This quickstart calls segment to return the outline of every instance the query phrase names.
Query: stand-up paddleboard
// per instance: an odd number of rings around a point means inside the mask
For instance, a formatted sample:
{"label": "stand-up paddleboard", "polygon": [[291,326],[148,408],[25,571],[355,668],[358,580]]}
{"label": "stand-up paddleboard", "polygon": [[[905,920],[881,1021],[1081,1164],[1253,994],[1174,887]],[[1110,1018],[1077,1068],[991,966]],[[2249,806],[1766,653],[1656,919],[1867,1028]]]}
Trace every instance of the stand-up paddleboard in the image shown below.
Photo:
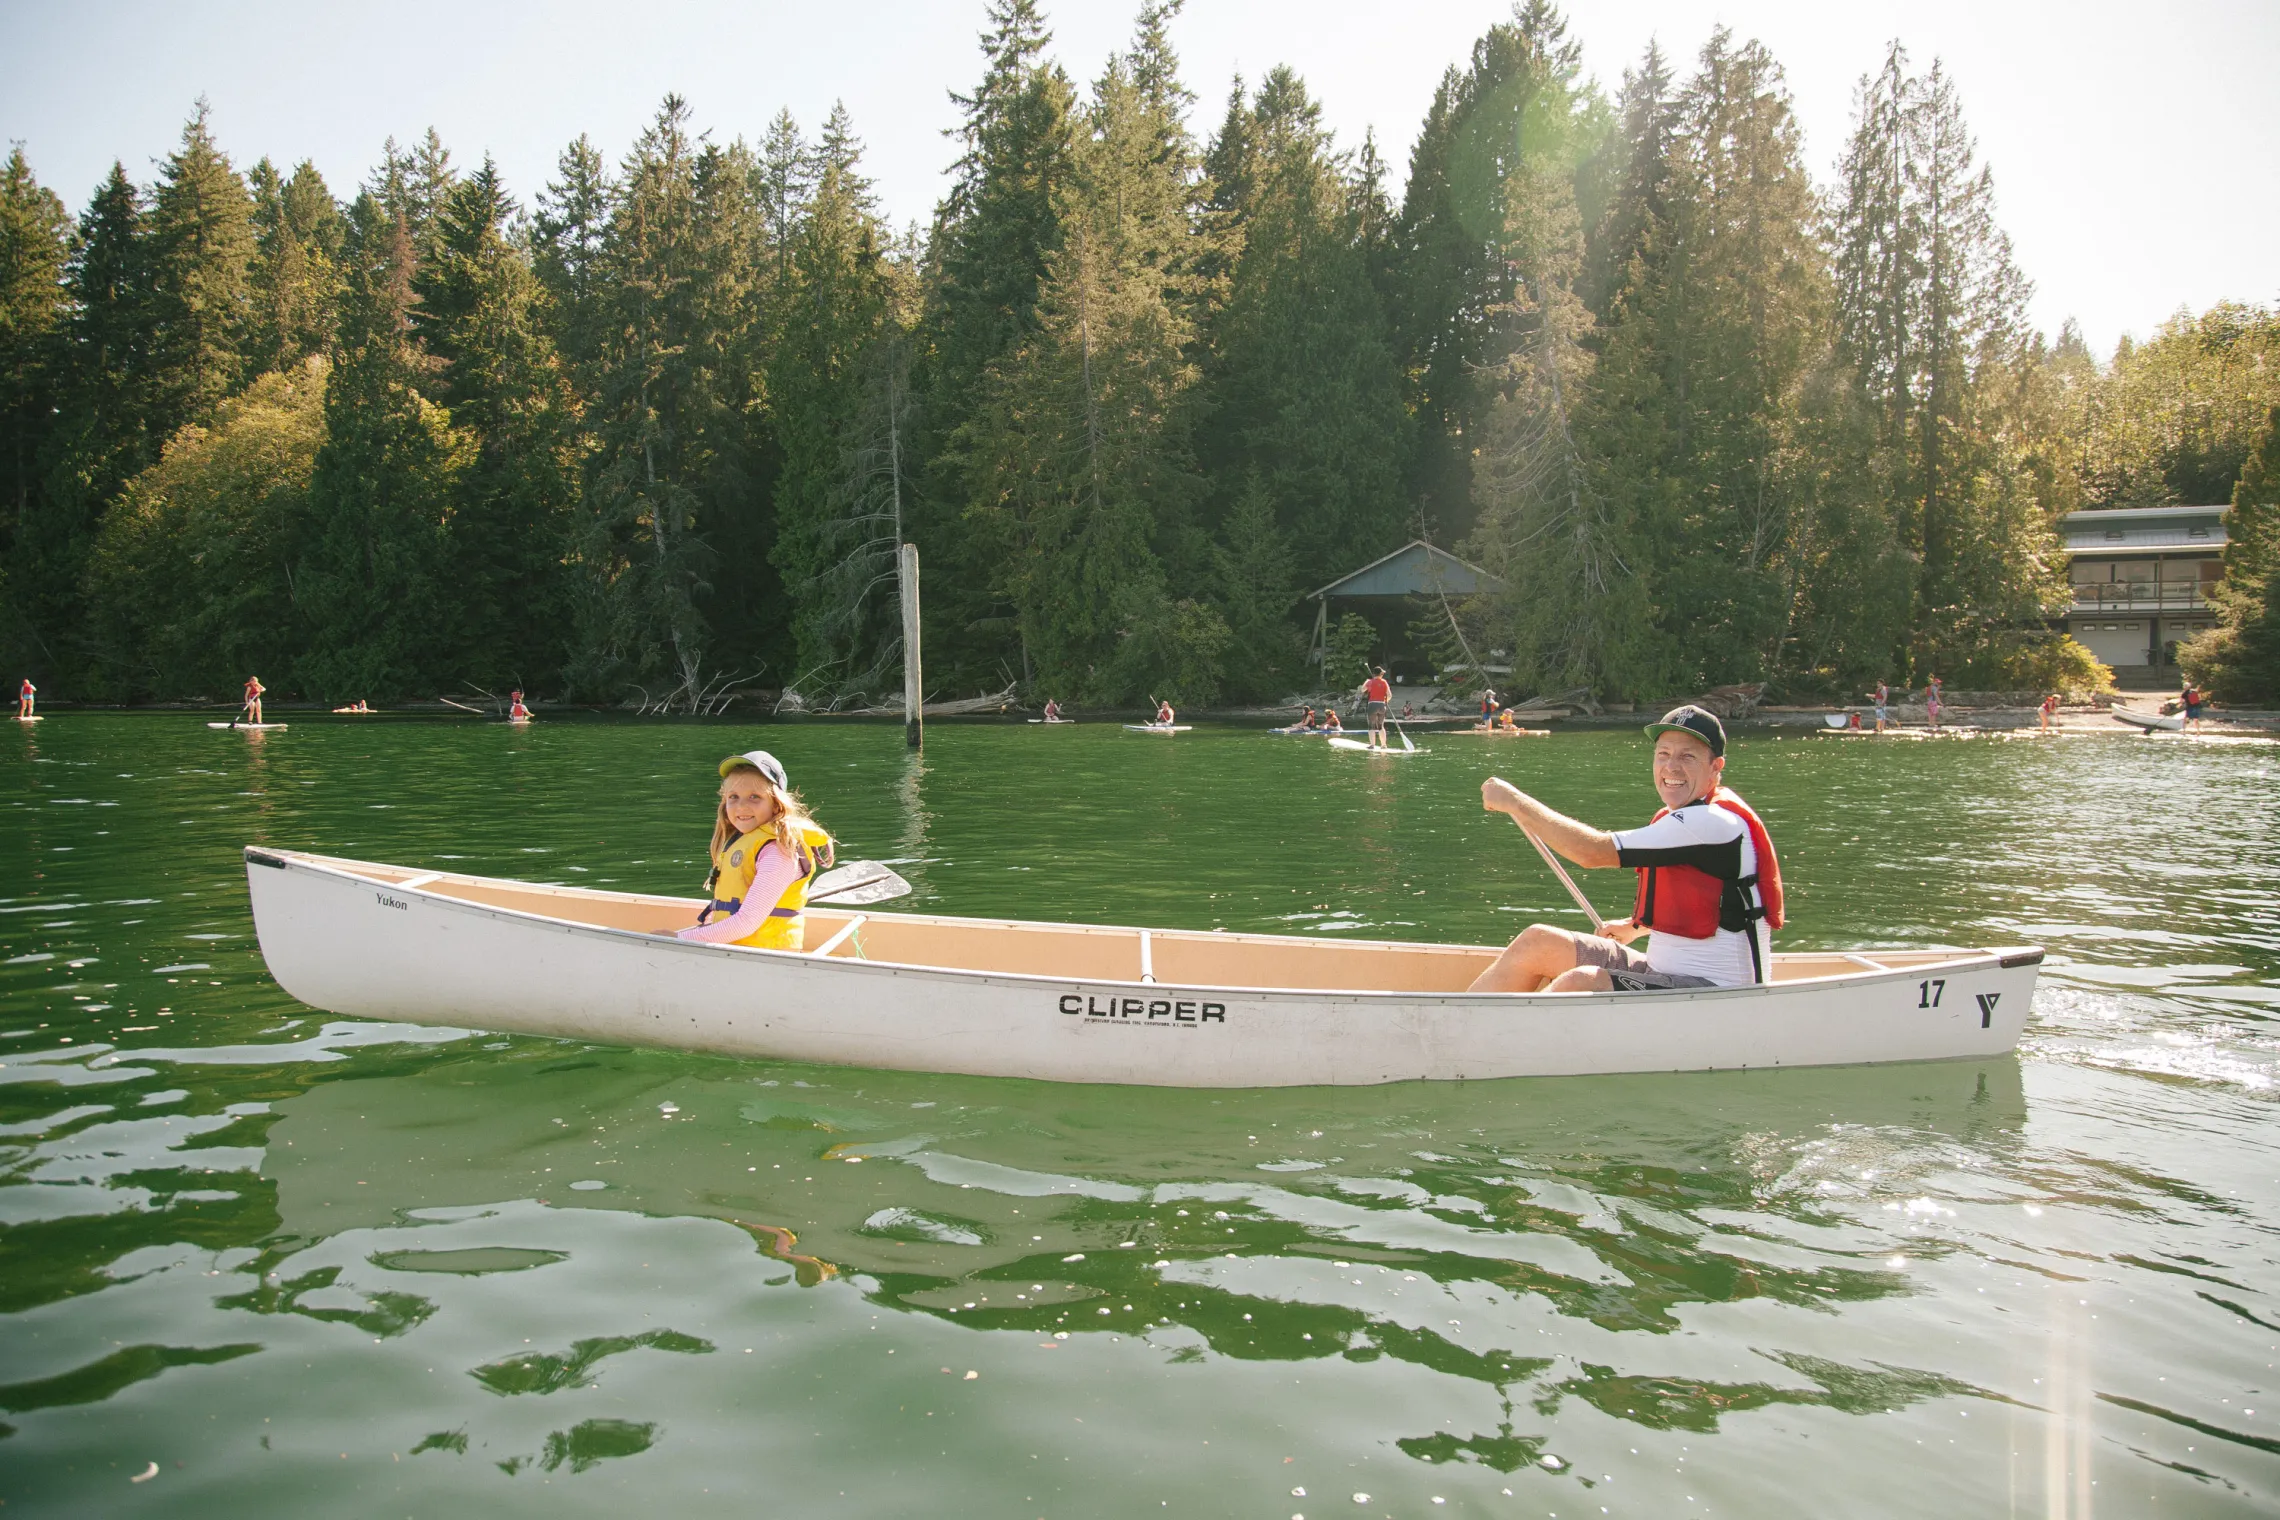
{"label": "stand-up paddleboard", "polygon": [[1128,724],[1122,726],[1128,731],[1153,734],[1170,735],[1192,731],[1192,725],[1162,725],[1152,724],[1134,725]]}
{"label": "stand-up paddleboard", "polygon": [[1039,718],[1025,720],[1028,724],[1048,726],[1070,726],[1075,724],[1078,720],[1062,718]]}
{"label": "stand-up paddleboard", "polygon": [[1329,747],[1349,751],[1367,753],[1396,758],[1427,754],[1429,750],[1415,747],[1403,735],[1405,747],[1399,748],[1374,746],[1366,740],[1337,737],[1332,737],[1327,740]]}
{"label": "stand-up paddleboard", "polygon": [[237,723],[214,721],[207,724],[210,729],[225,730],[234,728],[243,731],[254,732],[282,730],[289,726],[284,723],[267,723],[259,724]]}
{"label": "stand-up paddleboard", "polygon": [[1308,728],[1297,726],[1287,726],[1267,730],[1268,734],[1275,736],[1318,737],[1329,737],[1332,731],[1318,727]]}
{"label": "stand-up paddleboard", "polygon": [[2117,706],[2109,710],[2111,716],[2118,721],[2149,731],[2182,731],[2185,721],[2182,715],[2171,715]]}
{"label": "stand-up paddleboard", "polygon": [[16,720],[21,723],[35,723],[44,721],[44,715],[17,715]]}

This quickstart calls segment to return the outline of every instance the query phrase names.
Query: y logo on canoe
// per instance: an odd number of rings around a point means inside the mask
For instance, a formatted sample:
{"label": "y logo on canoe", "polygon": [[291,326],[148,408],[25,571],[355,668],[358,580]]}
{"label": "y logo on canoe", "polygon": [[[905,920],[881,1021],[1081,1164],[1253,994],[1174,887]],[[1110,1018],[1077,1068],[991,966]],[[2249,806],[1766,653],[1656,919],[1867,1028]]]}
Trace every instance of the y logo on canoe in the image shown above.
{"label": "y logo on canoe", "polygon": [[1980,993],[1975,995],[1982,1017],[1981,1028],[1991,1027],[1992,1014],[1999,1000],[2000,994],[1994,993]]}

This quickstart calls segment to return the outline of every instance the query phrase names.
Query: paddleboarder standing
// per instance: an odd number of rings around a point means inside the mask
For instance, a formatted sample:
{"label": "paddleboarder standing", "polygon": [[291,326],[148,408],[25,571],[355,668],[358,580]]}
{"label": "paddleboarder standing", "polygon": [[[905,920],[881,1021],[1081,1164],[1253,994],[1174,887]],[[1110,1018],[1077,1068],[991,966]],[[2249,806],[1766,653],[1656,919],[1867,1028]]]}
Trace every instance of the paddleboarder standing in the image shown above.
{"label": "paddleboarder standing", "polygon": [[1361,689],[1370,735],[1371,748],[1387,748],[1385,729],[1391,694],[1384,667],[1376,667]]}
{"label": "paddleboarder standing", "polygon": [[2046,733],[2051,729],[2054,716],[2059,704],[2059,696],[2055,691],[2046,694],[2039,707],[2039,728]]}
{"label": "paddleboarder standing", "polygon": [[1875,715],[1875,732],[1881,734],[1886,731],[1889,701],[1889,687],[1886,681],[1880,680],[1877,684],[1873,696]]}
{"label": "paddleboarder standing", "polygon": [[2180,699],[2184,714],[2186,730],[2190,731],[2195,728],[2200,720],[2204,698],[2197,685],[2189,684],[2182,690]]}
{"label": "paddleboarder standing", "polygon": [[34,716],[37,688],[27,676],[21,680],[19,692],[19,719],[28,719]]}
{"label": "paddleboarder standing", "polygon": [[245,684],[243,695],[244,718],[252,726],[259,727],[263,725],[262,698],[265,688],[257,676],[249,676]]}
{"label": "paddleboarder standing", "polygon": [[1929,677],[1926,692],[1927,711],[1929,727],[1934,732],[1939,731],[1939,718],[1942,705],[1943,682],[1936,674]]}
{"label": "paddleboarder standing", "polygon": [[[1769,929],[1782,926],[1782,895],[1777,858],[1762,822],[1739,796],[1724,787],[1726,737],[1720,719],[1701,707],[1686,704],[1645,728],[1654,741],[1652,780],[1664,806],[1645,827],[1610,834],[1559,813],[1497,777],[1482,784],[1483,808],[1508,814],[1541,845],[1585,868],[1629,867],[1639,872],[1633,914],[1587,935],[1539,922],[1525,929],[1469,987],[1474,992],[1635,991],[1757,984],[1768,979]],[[1646,954],[1629,947],[1641,934],[1649,935]]]}

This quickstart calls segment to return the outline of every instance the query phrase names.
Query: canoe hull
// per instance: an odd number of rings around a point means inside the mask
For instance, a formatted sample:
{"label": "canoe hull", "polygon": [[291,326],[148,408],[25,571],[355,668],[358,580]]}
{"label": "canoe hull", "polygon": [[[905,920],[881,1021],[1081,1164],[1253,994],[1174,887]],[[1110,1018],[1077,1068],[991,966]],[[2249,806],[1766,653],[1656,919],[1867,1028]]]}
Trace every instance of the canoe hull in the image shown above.
{"label": "canoe hull", "polygon": [[[2012,1050],[2026,1020],[2041,952],[1963,955],[1941,965],[1745,988],[1615,995],[1358,992],[1190,986],[975,971],[698,944],[487,905],[355,873],[353,862],[249,850],[248,887],[263,955],[279,985],[299,1001],[338,1015],[810,1063],[1070,1082],[1210,1088],[1327,1085],[1984,1058]],[[1003,922],[909,917],[911,923],[1005,929]]]}
{"label": "canoe hull", "polygon": [[2141,710],[2116,707],[2110,710],[2111,716],[2124,724],[2151,731],[2182,731],[2185,721],[2182,716],[2148,712]]}

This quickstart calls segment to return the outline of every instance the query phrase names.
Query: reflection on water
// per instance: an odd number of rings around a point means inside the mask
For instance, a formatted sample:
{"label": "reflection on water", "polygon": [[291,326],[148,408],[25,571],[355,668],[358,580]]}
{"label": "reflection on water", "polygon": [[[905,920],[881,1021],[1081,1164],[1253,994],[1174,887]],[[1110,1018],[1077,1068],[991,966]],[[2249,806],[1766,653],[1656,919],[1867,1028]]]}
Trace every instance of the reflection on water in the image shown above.
{"label": "reflection on water", "polygon": [[[1742,788],[1775,819],[1801,906],[1796,946],[2045,939],[2057,953],[2021,1058],[1917,1067],[1212,1094],[1071,1087],[750,1063],[334,1020],[286,1001],[259,970],[234,851],[246,839],[557,880],[689,891],[699,868],[717,755],[766,743],[854,855],[901,856],[926,905],[951,911],[1487,939],[1558,906],[1556,884],[1476,812],[1481,760],[1447,743],[1402,767],[1242,735],[1122,743],[1108,729],[1038,735],[940,725],[921,762],[891,729],[300,724],[282,735],[179,734],[163,720],[74,718],[7,759],[0,990],[0,1495],[13,1513],[186,1512],[485,1513],[769,1500],[826,1513],[906,1515],[920,1491],[956,1512],[1046,1514],[2260,1513],[2280,1480],[2269,1371],[2280,1338],[2271,1126],[2276,927],[2273,751],[2131,744],[1737,744]],[[1494,761],[1562,807],[1612,820],[1642,808],[1635,747],[1619,736],[1568,735]]]}

